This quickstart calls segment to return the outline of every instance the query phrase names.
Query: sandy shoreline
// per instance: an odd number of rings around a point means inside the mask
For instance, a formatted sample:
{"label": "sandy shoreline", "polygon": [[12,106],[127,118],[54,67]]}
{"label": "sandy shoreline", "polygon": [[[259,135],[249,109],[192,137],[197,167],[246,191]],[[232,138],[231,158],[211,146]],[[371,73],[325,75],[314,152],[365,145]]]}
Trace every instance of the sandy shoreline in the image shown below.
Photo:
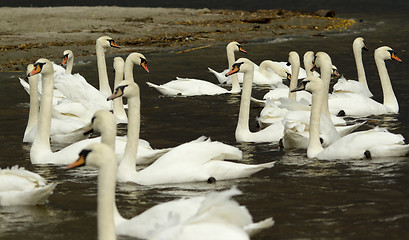
{"label": "sandy shoreline", "polygon": [[64,49],[72,49],[76,56],[87,56],[95,54],[95,41],[99,36],[107,35],[115,39],[122,49],[110,49],[110,53],[123,53],[137,51],[146,51],[165,48],[172,48],[181,51],[203,46],[234,40],[244,42],[259,39],[271,39],[283,35],[318,35],[334,31],[343,31],[353,26],[355,21],[346,19],[323,17],[314,13],[304,13],[281,10],[240,11],[234,10],[188,9],[164,8],[135,8],[113,7],[55,7],[51,8],[0,8],[0,47],[1,51],[0,60],[0,71],[24,71],[26,65],[41,57],[49,58],[54,60],[61,59]]}

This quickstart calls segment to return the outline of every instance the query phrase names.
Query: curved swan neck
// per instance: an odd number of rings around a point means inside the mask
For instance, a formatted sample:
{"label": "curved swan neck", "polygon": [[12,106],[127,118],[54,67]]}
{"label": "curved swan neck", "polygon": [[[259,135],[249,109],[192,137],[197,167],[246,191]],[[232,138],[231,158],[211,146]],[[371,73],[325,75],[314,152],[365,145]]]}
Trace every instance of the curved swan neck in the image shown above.
{"label": "curved swan neck", "polygon": [[53,72],[49,73],[42,73],[42,95],[40,104],[40,108],[38,122],[38,132],[35,138],[31,149],[39,149],[40,151],[47,152],[47,151],[51,152],[50,143],[50,137],[51,117],[52,105],[53,91],[54,79]]}
{"label": "curved swan neck", "polygon": [[[233,64],[234,64],[235,60],[235,56],[234,51],[232,48],[228,47],[226,47],[226,52],[228,63],[228,69],[231,69]],[[237,93],[241,91],[240,84],[238,79],[238,75],[236,74],[234,74],[230,76],[232,84],[232,87],[231,92],[237,92]]]}
{"label": "curved swan neck", "polygon": [[362,47],[358,46],[357,44],[353,44],[353,52],[357,70],[358,80],[361,84],[367,88],[368,88],[365,72],[362,57]]}
{"label": "curved swan neck", "polygon": [[97,41],[96,47],[97,63],[97,64],[99,80],[99,86],[100,92],[106,96],[107,97],[111,95],[111,89],[109,83],[107,71],[106,64],[104,49]]}
{"label": "curved swan neck", "polygon": [[306,73],[307,77],[313,76],[313,72],[311,70],[312,66],[313,68],[313,63],[312,63],[314,56],[312,51],[309,51],[305,53],[303,59],[304,66]]}
{"label": "curved swan neck", "polygon": [[115,240],[116,238],[114,218],[114,210],[116,207],[115,203],[116,169],[116,161],[113,159],[107,159],[104,165],[100,167],[99,171],[98,180],[97,208],[98,214],[98,240]]}
{"label": "curved swan neck", "polygon": [[250,133],[249,126],[250,104],[251,95],[254,71],[254,64],[251,64],[250,69],[249,71],[244,72],[243,83],[240,106],[238,121],[236,129],[236,134],[237,136],[237,132],[245,131]]}
{"label": "curved swan neck", "polygon": [[[298,79],[300,68],[300,63],[298,53],[291,58],[291,67],[292,73],[291,78],[290,85],[289,89],[294,89],[296,88],[298,83]],[[289,99],[294,100],[296,100],[296,92],[293,92],[289,91]]]}
{"label": "curved swan neck", "polygon": [[383,105],[388,108],[389,111],[396,113],[399,111],[399,105],[395,95],[393,89],[388,73],[385,62],[381,57],[375,56],[375,61],[380,79],[383,92]]}
{"label": "curved swan neck", "polygon": [[309,142],[307,150],[307,157],[309,158],[313,158],[317,156],[319,152],[323,151],[323,147],[321,146],[319,133],[320,131],[320,124],[322,107],[323,107],[321,103],[325,99],[324,94],[325,96],[324,91],[320,90],[322,91],[317,91],[312,94],[312,101],[310,117],[309,134]]}
{"label": "curved swan neck", "polygon": [[136,171],[136,159],[138,147],[140,131],[140,102],[139,87],[135,83],[137,93],[133,96],[128,98],[128,116],[129,120],[127,134],[127,141],[123,158],[120,163],[119,168],[125,167],[129,169],[132,169]]}
{"label": "curved swan neck", "polygon": [[39,107],[38,90],[38,75],[35,75],[28,78],[30,89],[30,104],[28,120],[25,132],[26,135],[38,122]]}

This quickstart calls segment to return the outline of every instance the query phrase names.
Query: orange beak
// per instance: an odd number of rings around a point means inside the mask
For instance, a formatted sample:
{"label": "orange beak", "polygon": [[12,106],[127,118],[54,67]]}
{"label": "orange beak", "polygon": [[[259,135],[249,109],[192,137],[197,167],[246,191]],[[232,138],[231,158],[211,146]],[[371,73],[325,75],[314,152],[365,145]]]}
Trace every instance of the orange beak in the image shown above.
{"label": "orange beak", "polygon": [[239,51],[247,54],[247,53],[240,45],[239,50]]}
{"label": "orange beak", "polygon": [[83,155],[79,155],[81,156],[74,162],[66,166],[66,169],[70,169],[78,167],[85,165],[85,159]]}
{"label": "orange beak", "polygon": [[227,73],[224,75],[227,77],[235,73],[239,72],[239,70],[240,70],[238,66],[233,66],[233,68]]}
{"label": "orange beak", "polygon": [[394,51],[391,55],[391,57],[392,59],[402,63],[402,60],[398,57],[397,56],[395,52]]}
{"label": "orange beak", "polygon": [[116,48],[120,48],[119,44],[118,46],[113,40],[111,41],[110,42],[110,46]]}
{"label": "orange beak", "polygon": [[37,74],[41,72],[42,69],[41,69],[40,65],[36,65],[32,71],[26,76],[29,77],[30,77]]}
{"label": "orange beak", "polygon": [[147,62],[145,61],[143,62],[141,62],[141,67],[148,73],[150,73],[148,67],[147,66]]}
{"label": "orange beak", "polygon": [[68,57],[69,56],[65,55],[62,60],[61,66],[62,64],[62,66],[66,64],[68,59]]}
{"label": "orange beak", "polygon": [[316,68],[316,66],[315,61],[311,69],[310,70],[310,71],[314,71]]}

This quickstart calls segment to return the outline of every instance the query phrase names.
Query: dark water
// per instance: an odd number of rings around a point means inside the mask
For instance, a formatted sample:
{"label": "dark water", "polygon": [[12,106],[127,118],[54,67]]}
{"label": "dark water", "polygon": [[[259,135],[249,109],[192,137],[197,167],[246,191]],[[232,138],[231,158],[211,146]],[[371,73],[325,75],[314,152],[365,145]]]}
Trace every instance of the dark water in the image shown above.
{"label": "dark water", "polygon": [[[236,144],[234,134],[239,106],[239,96],[231,95],[178,98],[163,97],[155,90],[148,88],[145,82],[165,83],[177,76],[205,79],[216,83],[216,79],[206,70],[208,66],[220,71],[226,67],[225,42],[215,47],[179,54],[167,51],[147,52],[142,53],[147,57],[151,74],[144,73],[139,69],[135,70],[135,79],[141,88],[142,115],[141,138],[148,140],[154,148],[175,146],[203,135],[238,147],[243,150],[245,163],[261,163],[274,160],[278,162],[274,168],[257,173],[250,178],[219,182],[213,185],[203,183],[157,186],[140,186],[133,184],[117,184],[117,203],[121,213],[127,217],[133,217],[153,205],[184,196],[193,196],[209,191],[226,189],[235,184],[245,193],[235,198],[242,204],[247,206],[256,221],[272,216],[276,222],[275,226],[262,232],[252,239],[409,239],[409,158],[386,158],[369,160],[323,161],[307,159],[304,151],[287,152],[279,150],[276,144]],[[89,169],[68,171],[56,166],[35,166],[30,163],[29,156],[30,144],[21,144],[28,113],[28,97],[16,79],[24,73],[0,73],[0,79],[2,96],[0,128],[0,168],[17,164],[39,173],[47,179],[59,184],[45,206],[23,207],[0,207],[0,239],[96,239],[96,172]],[[352,53],[352,40],[358,36],[363,36],[370,51],[363,54],[365,67],[370,88],[377,100],[381,101],[380,84],[373,58],[373,50],[382,45],[387,45],[393,48],[405,63],[387,62],[389,72],[400,106],[400,114],[369,118],[366,127],[381,125],[409,139],[409,82],[409,52],[407,15],[401,12],[385,12],[381,14],[357,14],[353,8],[349,16],[365,19],[357,29],[346,34],[332,34],[325,37],[313,37],[293,36],[286,41],[271,43],[267,36],[265,41],[250,42],[244,46],[248,53],[247,57],[257,63],[267,59],[286,61],[289,51],[296,50],[301,55],[307,50],[326,51],[331,55],[333,62],[347,78],[357,78]],[[97,84],[94,58],[85,58],[85,64],[77,64],[74,69],[93,84]],[[252,105],[250,125],[253,131],[257,130],[255,120],[261,109]],[[268,89],[255,88],[252,95],[260,98]],[[107,61],[112,80],[111,62],[114,56],[110,56]],[[124,134],[126,126],[120,126],[120,133]]]}

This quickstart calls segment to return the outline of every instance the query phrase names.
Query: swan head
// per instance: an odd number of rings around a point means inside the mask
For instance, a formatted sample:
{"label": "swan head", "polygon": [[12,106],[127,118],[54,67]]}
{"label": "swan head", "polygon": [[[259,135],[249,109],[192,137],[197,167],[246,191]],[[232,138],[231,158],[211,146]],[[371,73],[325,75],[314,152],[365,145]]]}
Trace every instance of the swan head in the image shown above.
{"label": "swan head", "polygon": [[376,49],[374,55],[375,59],[378,58],[382,59],[383,60],[395,60],[399,62],[402,62],[402,60],[397,56],[395,51],[391,48],[387,46],[383,46]]}
{"label": "swan head", "polygon": [[[110,162],[105,160],[107,159],[111,159],[115,160],[116,159],[114,151],[108,145],[101,143],[92,143],[81,151],[79,154],[79,158],[74,162],[66,166],[66,169],[70,169],[79,167],[84,166],[92,166],[98,168],[100,168],[106,165],[106,164]],[[112,162],[114,166],[116,165],[116,161],[112,161]]]}
{"label": "swan head", "polygon": [[364,39],[361,37],[357,37],[353,42],[353,49],[357,49],[360,50],[362,49],[368,51],[368,49],[365,44]]}
{"label": "swan head", "polygon": [[138,96],[139,92],[139,88],[137,84],[134,81],[130,80],[123,80],[117,87],[112,95],[107,98],[107,101],[116,99],[116,98],[120,97],[124,97],[129,98],[129,97]]}
{"label": "swan head", "polygon": [[235,73],[240,72],[244,73],[254,71],[254,63],[248,59],[246,58],[240,58],[233,64],[231,69],[230,70],[225,76],[227,77]]}
{"label": "swan head", "polygon": [[291,90],[291,92],[295,92],[305,90],[303,91],[307,91],[313,94],[316,92],[322,92],[323,86],[323,82],[320,78],[313,76],[308,76],[300,82],[298,86],[294,89]]}
{"label": "swan head", "polygon": [[115,126],[115,130],[116,128],[116,123],[114,115],[109,111],[107,110],[99,110],[94,113],[94,114],[91,120],[91,122],[89,128],[84,133],[84,135],[87,135],[95,131],[101,133],[106,129],[112,127],[110,126]]}
{"label": "swan head", "polygon": [[314,58],[314,52],[312,51],[308,51],[304,53],[303,60],[304,66],[306,70],[312,69],[310,68],[313,66]]}
{"label": "swan head", "polygon": [[126,59],[126,63],[131,62],[136,65],[140,65],[148,74],[149,72],[149,70],[147,65],[147,61],[144,55],[140,53],[135,52],[135,53],[130,53]]}
{"label": "swan head", "polygon": [[226,47],[226,50],[229,51],[238,52],[236,51],[240,52],[247,53],[238,42],[234,41],[230,42]]}
{"label": "swan head", "polygon": [[311,69],[312,72],[315,68],[320,68],[324,67],[331,66],[330,68],[332,68],[332,62],[330,57],[327,53],[323,52],[317,52],[315,56],[315,58],[313,66]]}
{"label": "swan head", "polygon": [[50,74],[54,74],[54,69],[52,64],[48,59],[42,58],[41,58],[34,63],[32,71],[30,71],[27,75],[27,77],[30,77],[37,74],[41,73],[44,75]]}
{"label": "swan head", "polygon": [[98,45],[104,48],[112,47],[116,48],[120,48],[111,37],[107,36],[101,36],[103,37],[99,37],[96,41],[96,45]]}
{"label": "swan head", "polygon": [[299,62],[299,54],[297,52],[293,51],[292,50],[289,54],[288,61],[290,64],[290,65],[299,64],[300,60]]}
{"label": "swan head", "polygon": [[288,69],[277,64],[270,60],[264,60],[264,61],[260,63],[259,69],[266,69],[270,68],[271,69],[278,75],[282,78],[285,79],[286,77],[289,81],[291,79],[291,75],[289,70]]}
{"label": "swan head", "polygon": [[68,60],[72,59],[74,56],[73,52],[70,50],[66,50],[63,52],[63,56],[61,64],[63,67],[68,61]]}

